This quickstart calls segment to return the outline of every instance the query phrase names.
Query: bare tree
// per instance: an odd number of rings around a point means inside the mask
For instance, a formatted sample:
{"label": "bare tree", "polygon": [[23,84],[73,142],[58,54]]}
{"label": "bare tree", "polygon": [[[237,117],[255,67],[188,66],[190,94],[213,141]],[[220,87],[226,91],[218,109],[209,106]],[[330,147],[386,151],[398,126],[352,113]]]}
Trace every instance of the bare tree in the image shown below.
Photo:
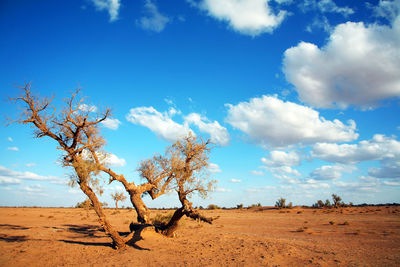
{"label": "bare tree", "polygon": [[74,171],[73,180],[87,196],[90,200],[102,226],[107,234],[111,237],[116,248],[121,248],[125,247],[125,242],[114,228],[109,222],[102,208],[94,189],[99,184],[96,176],[98,172],[97,166],[86,155],[90,152],[99,153],[106,142],[99,134],[98,127],[100,123],[110,116],[111,112],[110,109],[106,109],[102,112],[98,112],[96,115],[90,114],[89,110],[85,109],[83,105],[83,99],[77,99],[79,89],[74,92],[71,97],[65,100],[65,106],[59,113],[52,104],[53,98],[41,98],[32,94],[30,82],[20,89],[22,89],[22,94],[18,97],[10,98],[11,101],[17,102],[23,104],[23,110],[19,119],[13,122],[31,125],[37,138],[48,137],[56,141],[59,149],[63,152],[62,163],[64,167],[71,167]]}
{"label": "bare tree", "polygon": [[156,172],[155,168],[159,166],[165,167],[164,162],[159,162],[155,161],[154,164],[150,163],[142,168],[142,177],[147,180],[143,184],[137,185],[133,182],[128,182],[124,175],[115,173],[114,171],[107,167],[101,159],[96,151],[89,149],[91,152],[91,156],[98,170],[104,172],[110,176],[109,182],[118,181],[122,184],[129,195],[131,202],[137,213],[137,221],[142,224],[151,224],[150,215],[150,211],[145,204],[142,198],[142,196],[148,192],[152,192],[151,197],[154,199],[158,197],[166,192],[169,184],[172,180],[172,172],[167,168],[163,169],[162,171]]}
{"label": "bare tree", "polygon": [[343,205],[341,197],[335,194],[332,194],[333,204],[334,207],[337,208]]}
{"label": "bare tree", "polygon": [[179,222],[182,217],[186,216],[193,219],[197,219],[211,224],[213,219],[201,215],[197,210],[192,207],[192,202],[188,199],[192,194],[196,192],[202,197],[206,197],[211,190],[215,181],[209,180],[208,169],[209,154],[210,148],[210,141],[204,142],[190,134],[181,140],[176,141],[172,146],[168,148],[164,156],[158,155],[149,160],[143,161],[138,169],[142,177],[149,181],[159,181],[160,184],[152,183],[157,185],[147,192],[153,199],[166,191],[174,190],[178,193],[179,200],[182,206],[176,210],[168,223],[157,228],[167,236],[172,236],[178,227]]}
{"label": "bare tree", "polygon": [[122,193],[124,192],[116,192],[113,194],[111,194],[111,196],[115,202],[116,208],[117,210],[118,208],[118,201],[124,201],[127,197]]}

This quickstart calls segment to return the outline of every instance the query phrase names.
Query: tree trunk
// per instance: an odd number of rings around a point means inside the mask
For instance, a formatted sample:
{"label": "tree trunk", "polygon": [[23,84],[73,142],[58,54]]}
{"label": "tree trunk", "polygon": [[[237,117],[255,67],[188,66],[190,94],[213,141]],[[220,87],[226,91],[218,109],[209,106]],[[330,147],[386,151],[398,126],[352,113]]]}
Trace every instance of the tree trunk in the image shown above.
{"label": "tree trunk", "polygon": [[137,213],[137,219],[138,223],[146,224],[150,224],[151,223],[150,218],[150,211],[147,207],[143,201],[141,197],[141,193],[140,193],[133,191],[129,191],[131,201]]}
{"label": "tree trunk", "polygon": [[111,237],[113,241],[113,245],[118,249],[124,248],[126,246],[124,241],[119,234],[112,226],[108,221],[105,214],[104,213],[100,203],[96,195],[93,191],[85,182],[81,182],[80,185],[81,190],[86,194],[91,201],[95,211],[99,218],[99,220],[106,234],[107,234]]}
{"label": "tree trunk", "polygon": [[180,219],[184,216],[184,208],[178,208],[174,213],[167,225],[162,229],[162,233],[168,237],[173,237],[174,233],[178,228]]}
{"label": "tree trunk", "polygon": [[115,205],[116,203],[116,208],[118,211],[118,201],[116,201]]}

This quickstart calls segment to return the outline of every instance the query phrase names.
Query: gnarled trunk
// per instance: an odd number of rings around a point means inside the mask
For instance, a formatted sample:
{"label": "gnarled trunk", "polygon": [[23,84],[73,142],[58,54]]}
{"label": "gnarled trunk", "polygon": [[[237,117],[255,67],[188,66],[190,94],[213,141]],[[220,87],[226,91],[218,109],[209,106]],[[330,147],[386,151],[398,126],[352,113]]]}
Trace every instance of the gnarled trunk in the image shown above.
{"label": "gnarled trunk", "polygon": [[165,226],[161,228],[161,232],[168,237],[173,237],[173,236],[179,225],[179,222],[184,215],[192,219],[196,220],[200,220],[207,223],[212,224],[212,221],[216,218],[210,218],[203,216],[197,212],[197,211],[192,208],[192,203],[183,196],[182,197],[181,195],[180,200],[182,204],[182,207],[176,210],[170,220]]}
{"label": "gnarled trunk", "polygon": [[112,238],[115,248],[120,249],[125,247],[125,243],[124,241],[116,230],[112,226],[108,221],[104,213],[100,203],[96,195],[92,189],[84,182],[80,182],[80,187],[82,191],[86,194],[92,203],[94,209],[99,218],[99,220],[106,234],[107,234]]}
{"label": "gnarled trunk", "polygon": [[145,224],[149,224],[151,223],[150,218],[150,211],[147,207],[143,201],[141,197],[141,194],[142,193],[131,190],[129,191],[130,199],[137,213],[137,221],[140,223]]}

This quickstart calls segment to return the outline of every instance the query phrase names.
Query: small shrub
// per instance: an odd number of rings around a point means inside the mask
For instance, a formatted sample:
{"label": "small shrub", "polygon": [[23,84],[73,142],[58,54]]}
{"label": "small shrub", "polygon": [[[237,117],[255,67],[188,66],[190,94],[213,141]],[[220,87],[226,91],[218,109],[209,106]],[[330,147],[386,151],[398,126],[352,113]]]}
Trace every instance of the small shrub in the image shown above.
{"label": "small shrub", "polygon": [[165,214],[157,213],[155,217],[151,220],[153,225],[157,227],[165,226],[170,220],[172,217],[174,213],[175,212],[171,212],[167,214]]}
{"label": "small shrub", "polygon": [[332,225],[334,225],[336,223],[333,221],[328,222]]}
{"label": "small shrub", "polygon": [[243,204],[239,204],[239,206],[238,204],[236,208],[238,209],[242,209],[243,208]]}
{"label": "small shrub", "polygon": [[210,210],[220,209],[220,207],[214,204],[210,204],[210,206],[209,204],[207,208]]}

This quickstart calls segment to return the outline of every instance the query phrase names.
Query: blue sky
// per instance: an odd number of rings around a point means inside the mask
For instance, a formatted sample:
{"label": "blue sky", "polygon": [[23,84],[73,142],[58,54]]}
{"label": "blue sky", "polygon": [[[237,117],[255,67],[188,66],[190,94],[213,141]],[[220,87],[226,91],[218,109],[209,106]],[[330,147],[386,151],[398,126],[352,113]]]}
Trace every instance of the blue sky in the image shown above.
{"label": "blue sky", "polygon": [[[55,102],[58,106],[76,87],[81,87],[87,108],[112,107],[113,115],[100,129],[107,142],[106,150],[111,154],[110,163],[116,171],[122,173],[131,181],[140,182],[136,169],[140,161],[162,152],[177,138],[192,131],[199,136],[212,139],[215,144],[210,157],[210,173],[219,181],[215,191],[205,200],[193,197],[195,205],[217,204],[226,207],[255,204],[273,205],[278,197],[285,197],[295,205],[310,204],[329,198],[332,193],[340,194],[345,202],[362,203],[400,202],[400,101],[400,1],[276,0],[183,0],[179,1],[143,0],[134,1],[112,0],[39,1],[6,0],[0,3],[0,78],[1,98],[0,111],[3,118],[0,134],[0,205],[33,206],[71,206],[84,199],[83,193],[66,185],[71,170],[62,168],[57,161],[61,155],[52,139],[33,139],[32,128],[16,124],[6,126],[5,116],[17,118],[19,110],[6,99],[20,93],[15,86],[32,81],[32,90],[42,96],[56,95]],[[150,207],[179,206],[175,195],[166,195],[154,201],[145,199]],[[123,189],[116,182],[105,186],[105,194],[100,198],[113,206],[110,193]]]}

